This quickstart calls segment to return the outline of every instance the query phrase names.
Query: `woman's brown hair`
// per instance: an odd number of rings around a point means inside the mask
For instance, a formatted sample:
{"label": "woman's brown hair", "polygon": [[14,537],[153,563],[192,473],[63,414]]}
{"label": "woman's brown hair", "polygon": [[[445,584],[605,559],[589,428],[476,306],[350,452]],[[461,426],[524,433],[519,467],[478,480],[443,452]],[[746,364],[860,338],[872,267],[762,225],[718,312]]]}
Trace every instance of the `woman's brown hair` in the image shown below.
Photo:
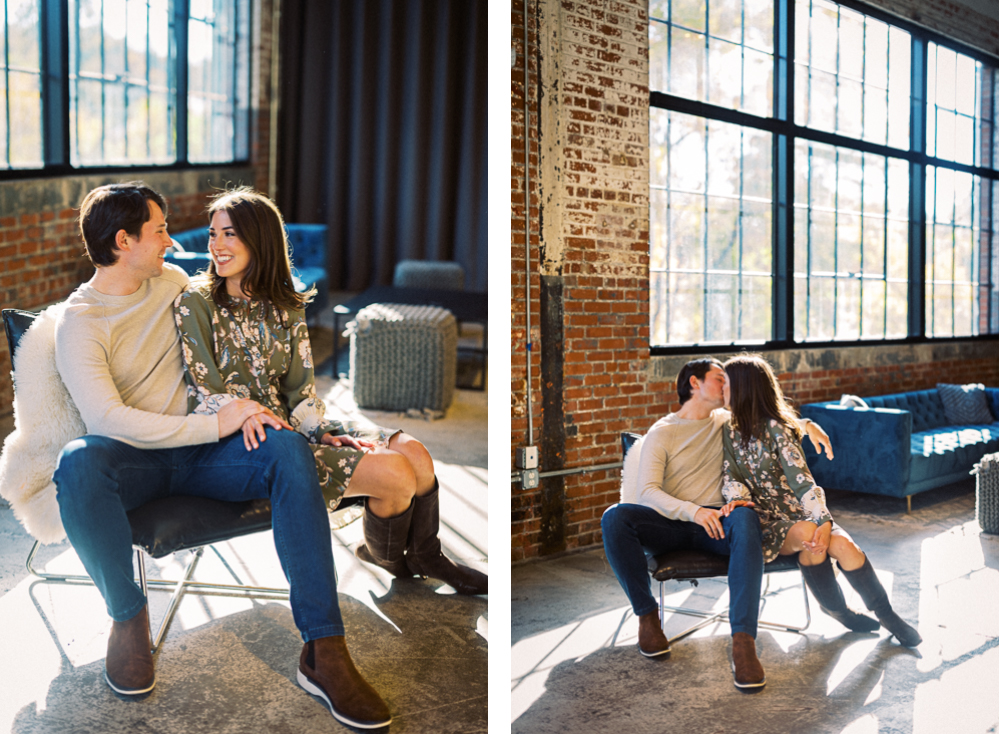
{"label": "woman's brown hair", "polygon": [[[270,199],[247,186],[221,192],[213,198],[208,208],[209,222],[216,212],[225,212],[229,217],[236,235],[250,252],[250,263],[241,281],[241,290],[246,296],[283,309],[302,309],[315,295],[315,288],[303,293],[296,292],[292,277],[288,242],[281,213]],[[232,308],[231,300],[226,288],[226,280],[218,275],[213,259],[205,273],[210,282],[210,291],[213,301],[221,307]]]}
{"label": "woman's brown hair", "polygon": [[792,430],[800,440],[801,433],[795,413],[789,405],[768,362],[757,354],[740,354],[725,362],[725,369],[730,385],[730,407],[733,425],[740,433],[742,446],[745,450],[753,439],[763,440],[766,434],[766,422],[772,418]]}

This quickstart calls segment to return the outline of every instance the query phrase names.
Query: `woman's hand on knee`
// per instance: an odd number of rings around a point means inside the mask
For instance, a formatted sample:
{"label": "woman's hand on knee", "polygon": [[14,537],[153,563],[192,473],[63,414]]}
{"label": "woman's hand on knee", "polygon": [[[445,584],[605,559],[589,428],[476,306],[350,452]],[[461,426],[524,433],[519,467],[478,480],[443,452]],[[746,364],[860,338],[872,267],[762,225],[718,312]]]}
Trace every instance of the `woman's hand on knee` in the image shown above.
{"label": "woman's hand on knee", "polygon": [[337,435],[326,433],[321,438],[321,443],[335,447],[347,447],[362,450],[371,450],[375,445],[369,441],[355,438],[347,434]]}
{"label": "woman's hand on knee", "polygon": [[830,536],[832,528],[832,523],[826,522],[816,528],[811,538],[802,542],[803,548],[814,555],[819,555],[827,552],[830,545]]}
{"label": "woman's hand on knee", "polygon": [[754,507],[754,503],[752,501],[744,500],[733,500],[723,506],[720,510],[722,515],[728,517],[733,510],[737,507]]}

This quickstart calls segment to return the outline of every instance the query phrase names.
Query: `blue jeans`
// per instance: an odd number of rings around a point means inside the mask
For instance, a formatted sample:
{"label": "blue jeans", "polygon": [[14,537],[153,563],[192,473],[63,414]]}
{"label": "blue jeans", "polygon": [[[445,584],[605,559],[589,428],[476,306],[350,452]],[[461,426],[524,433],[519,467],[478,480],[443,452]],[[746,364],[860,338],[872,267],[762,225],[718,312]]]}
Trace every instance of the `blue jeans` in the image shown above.
{"label": "blue jeans", "polygon": [[701,526],[693,522],[667,519],[652,508],[636,504],[616,504],[607,509],[602,518],[603,539],[607,558],[636,615],[640,616],[658,610],[658,605],[651,592],[646,554],[655,555],[671,550],[699,549],[729,556],[728,578],[730,595],[729,619],[732,633],[744,632],[756,638],[763,567],[762,539],[759,519],[755,511],[746,507],[736,507],[728,517],[721,518],[725,537],[720,540],[713,540]]}
{"label": "blue jeans", "polygon": [[304,437],[292,431],[267,429],[265,441],[255,451],[246,451],[241,432],[215,443],[164,449],[139,449],[112,438],[89,435],[72,441],[62,450],[54,477],[62,521],[68,538],[106,602],[109,615],[118,622],[132,618],[147,602],[134,580],[131,532],[126,512],[154,499],[174,495],[191,495],[227,501],[267,498],[271,499],[273,536],[279,558],[290,587],[290,600],[295,623],[305,641],[345,634],[338,600],[328,519],[312,453]]}

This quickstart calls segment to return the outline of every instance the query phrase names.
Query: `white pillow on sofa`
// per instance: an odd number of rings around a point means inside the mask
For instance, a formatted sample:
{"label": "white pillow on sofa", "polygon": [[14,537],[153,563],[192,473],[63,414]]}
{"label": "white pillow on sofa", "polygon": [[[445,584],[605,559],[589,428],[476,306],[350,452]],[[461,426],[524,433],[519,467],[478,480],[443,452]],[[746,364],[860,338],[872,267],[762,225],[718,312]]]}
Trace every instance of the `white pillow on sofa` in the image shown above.
{"label": "white pillow on sofa", "polygon": [[847,394],[843,394],[840,400],[840,406],[844,407],[865,408],[871,407],[862,398],[855,395]]}

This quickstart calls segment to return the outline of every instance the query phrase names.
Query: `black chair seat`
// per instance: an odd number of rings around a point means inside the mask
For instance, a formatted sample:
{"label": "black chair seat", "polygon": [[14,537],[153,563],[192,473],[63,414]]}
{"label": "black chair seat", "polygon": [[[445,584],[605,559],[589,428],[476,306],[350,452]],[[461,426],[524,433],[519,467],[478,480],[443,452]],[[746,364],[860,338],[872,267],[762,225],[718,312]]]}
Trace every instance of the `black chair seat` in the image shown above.
{"label": "black chair seat", "polygon": [[[728,576],[728,556],[704,551],[687,549],[667,552],[650,558],[649,565],[650,573],[656,581],[685,580]],[[764,573],[798,570],[797,557],[793,555],[779,556],[774,560],[764,565]]]}
{"label": "black chair seat", "polygon": [[191,549],[270,529],[271,525],[271,507],[268,499],[259,499],[240,502],[230,502],[191,496],[173,496],[153,500],[127,513],[133,536],[133,545],[142,549],[153,558],[160,558],[181,550]]}

